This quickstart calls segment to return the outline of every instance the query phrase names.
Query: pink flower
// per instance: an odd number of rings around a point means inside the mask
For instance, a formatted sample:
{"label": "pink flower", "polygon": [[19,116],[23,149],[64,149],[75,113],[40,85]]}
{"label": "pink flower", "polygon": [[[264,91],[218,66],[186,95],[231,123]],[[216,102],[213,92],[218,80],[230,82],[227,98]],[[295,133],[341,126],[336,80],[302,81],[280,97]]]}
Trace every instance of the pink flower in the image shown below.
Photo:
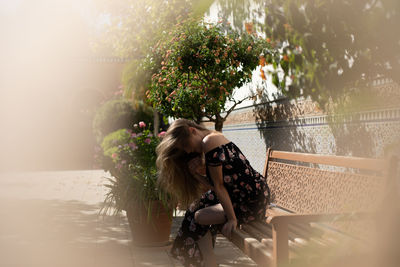
{"label": "pink flower", "polygon": [[140,122],[139,123],[139,127],[141,128],[145,128],[146,126],[146,124],[142,121]]}
{"label": "pink flower", "polygon": [[116,158],[117,156],[116,152],[115,154],[114,152],[112,155],[112,158]]}
{"label": "pink flower", "polygon": [[167,134],[165,133],[167,132],[163,131],[159,133],[158,136],[159,137],[161,138],[165,136]]}
{"label": "pink flower", "polygon": [[137,145],[134,143],[129,143],[129,145],[132,150],[136,150],[137,149]]}
{"label": "pink flower", "polygon": [[192,222],[194,221],[192,221],[189,227],[189,230],[193,232],[196,230],[196,225]]}
{"label": "pink flower", "polygon": [[227,176],[224,176],[224,180],[226,183],[230,183],[231,181],[231,177],[229,175],[225,175]]}
{"label": "pink flower", "polygon": [[194,239],[190,237],[189,237],[185,240],[185,244],[188,245],[193,245],[194,243]]}
{"label": "pink flower", "polygon": [[137,134],[136,133],[132,133],[131,136],[133,138],[137,136]]}
{"label": "pink flower", "polygon": [[151,139],[150,138],[146,138],[144,141],[145,143],[150,144],[151,143]]}
{"label": "pink flower", "polygon": [[194,248],[190,248],[188,251],[189,257],[193,257],[193,255],[195,251],[195,249]]}

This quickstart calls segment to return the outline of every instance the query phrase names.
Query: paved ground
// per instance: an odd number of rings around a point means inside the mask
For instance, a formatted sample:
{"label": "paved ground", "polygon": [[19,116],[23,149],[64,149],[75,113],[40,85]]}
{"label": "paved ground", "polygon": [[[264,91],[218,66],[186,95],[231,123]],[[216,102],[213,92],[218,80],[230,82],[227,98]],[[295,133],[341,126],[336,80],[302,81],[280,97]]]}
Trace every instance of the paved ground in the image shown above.
{"label": "paved ground", "polygon": [[[19,173],[0,173],[0,266],[5,267],[101,267],[116,266],[120,267],[131,266],[181,266],[178,262],[170,258],[167,253],[170,246],[151,248],[138,248],[132,246],[128,223],[125,215],[113,216],[99,216],[99,210],[106,191],[103,185],[106,181],[107,174],[100,170],[87,171],[31,172]],[[255,266],[255,264],[224,238],[218,237],[215,253],[221,266]],[[182,217],[175,217],[171,237],[175,235]]]}

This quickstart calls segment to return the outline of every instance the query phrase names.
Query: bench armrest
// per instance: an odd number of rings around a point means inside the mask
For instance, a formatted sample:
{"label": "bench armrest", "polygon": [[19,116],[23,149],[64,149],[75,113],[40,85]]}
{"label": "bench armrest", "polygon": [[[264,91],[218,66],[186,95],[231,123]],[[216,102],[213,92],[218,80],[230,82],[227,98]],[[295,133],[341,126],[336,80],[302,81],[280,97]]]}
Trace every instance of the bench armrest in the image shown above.
{"label": "bench armrest", "polygon": [[317,214],[279,214],[275,215],[267,216],[266,223],[270,224],[287,223],[304,223],[328,221],[358,220],[369,219],[375,218],[374,213],[370,212],[354,212],[350,213],[329,213],[323,214],[325,213]]}

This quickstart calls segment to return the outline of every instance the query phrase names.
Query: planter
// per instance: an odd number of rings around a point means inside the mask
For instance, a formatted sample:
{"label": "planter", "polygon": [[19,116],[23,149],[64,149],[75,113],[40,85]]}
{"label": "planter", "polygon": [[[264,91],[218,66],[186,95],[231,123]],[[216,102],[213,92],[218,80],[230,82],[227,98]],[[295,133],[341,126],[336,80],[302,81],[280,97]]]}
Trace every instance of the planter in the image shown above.
{"label": "planter", "polygon": [[137,207],[136,205],[131,205],[126,211],[131,232],[133,244],[136,246],[164,246],[170,244],[170,240],[169,239],[171,230],[172,218],[172,210],[166,211],[164,207],[160,201],[153,201],[151,205],[151,214],[150,220],[147,219],[148,211],[144,206]]}

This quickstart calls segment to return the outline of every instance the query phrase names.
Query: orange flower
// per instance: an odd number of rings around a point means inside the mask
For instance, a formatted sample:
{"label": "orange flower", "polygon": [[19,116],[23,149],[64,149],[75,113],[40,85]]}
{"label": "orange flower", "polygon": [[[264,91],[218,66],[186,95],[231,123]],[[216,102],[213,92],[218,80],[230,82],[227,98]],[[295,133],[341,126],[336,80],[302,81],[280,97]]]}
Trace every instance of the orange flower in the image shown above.
{"label": "orange flower", "polygon": [[291,26],[287,23],[283,25],[286,30],[290,31],[291,30]]}
{"label": "orange flower", "polygon": [[260,69],[261,76],[262,80],[266,80],[265,74],[263,69]]}
{"label": "orange flower", "polygon": [[250,34],[253,32],[253,23],[251,22],[249,23],[245,23],[245,28],[247,33]]}
{"label": "orange flower", "polygon": [[267,43],[270,43],[271,41],[271,39],[270,38],[266,38]]}
{"label": "orange flower", "polygon": [[265,66],[266,60],[264,56],[262,55],[260,56],[259,65],[261,65],[263,68]]}
{"label": "orange flower", "polygon": [[284,62],[285,61],[289,61],[289,57],[285,54],[283,57]]}

